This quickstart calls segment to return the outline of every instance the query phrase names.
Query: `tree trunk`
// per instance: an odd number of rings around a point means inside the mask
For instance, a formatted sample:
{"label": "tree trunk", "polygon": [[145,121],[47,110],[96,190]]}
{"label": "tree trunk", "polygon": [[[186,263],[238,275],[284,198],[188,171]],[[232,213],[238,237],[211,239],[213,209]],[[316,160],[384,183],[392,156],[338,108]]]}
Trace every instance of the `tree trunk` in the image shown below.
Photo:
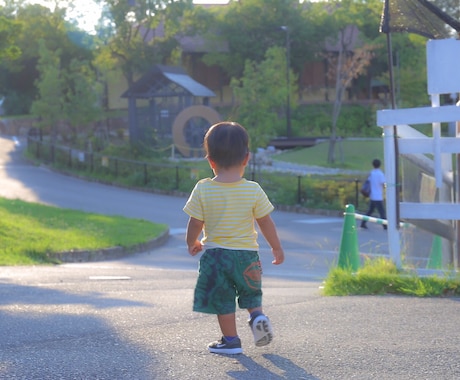
{"label": "tree trunk", "polygon": [[329,144],[328,159],[328,163],[335,163],[335,146],[337,135],[337,123],[338,117],[340,113],[342,101],[342,96],[344,88],[343,83],[342,77],[343,55],[343,43],[341,43],[337,62],[336,71],[336,84],[335,89],[336,91],[332,117],[331,134]]}

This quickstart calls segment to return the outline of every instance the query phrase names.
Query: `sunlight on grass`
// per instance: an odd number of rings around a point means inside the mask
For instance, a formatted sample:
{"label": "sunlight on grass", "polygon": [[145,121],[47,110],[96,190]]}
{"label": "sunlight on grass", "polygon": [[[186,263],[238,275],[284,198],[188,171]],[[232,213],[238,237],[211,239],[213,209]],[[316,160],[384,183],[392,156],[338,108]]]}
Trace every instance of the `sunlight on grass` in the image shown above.
{"label": "sunlight on grass", "polygon": [[62,209],[39,204],[0,198],[0,265],[25,265],[56,262],[53,258],[53,253],[84,250],[92,250],[118,246],[128,248],[152,240],[168,229],[166,225],[153,223],[139,219],[131,219],[119,216],[108,216],[66,209]]}
{"label": "sunlight on grass", "polygon": [[383,161],[383,139],[358,140],[343,140],[342,144],[337,144],[336,149],[336,162],[332,164],[327,163],[329,145],[328,141],[319,143],[311,148],[303,148],[288,150],[272,157],[273,159],[282,161],[295,163],[299,164],[326,167],[342,168],[351,170],[368,171],[371,169],[371,163],[374,158],[379,158]]}
{"label": "sunlight on grass", "polygon": [[329,296],[370,295],[396,294],[423,297],[452,296],[460,296],[460,275],[453,277],[444,276],[446,277],[433,276],[421,277],[412,272],[398,270],[394,264],[390,260],[383,258],[372,260],[367,260],[362,267],[355,273],[338,267],[331,270],[328,275],[324,283],[323,294]]}

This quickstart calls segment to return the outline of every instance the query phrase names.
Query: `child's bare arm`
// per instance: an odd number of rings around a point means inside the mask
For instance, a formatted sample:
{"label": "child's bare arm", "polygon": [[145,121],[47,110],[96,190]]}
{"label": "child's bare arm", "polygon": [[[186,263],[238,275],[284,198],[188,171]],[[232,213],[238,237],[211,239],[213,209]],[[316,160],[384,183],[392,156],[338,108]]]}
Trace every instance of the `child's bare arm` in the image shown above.
{"label": "child's bare arm", "polygon": [[204,222],[190,216],[187,226],[186,237],[186,241],[188,248],[189,253],[194,256],[202,250],[202,245],[198,238],[203,230]]}
{"label": "child's bare arm", "polygon": [[270,215],[267,215],[263,217],[256,220],[259,227],[263,235],[272,249],[272,253],[274,257],[273,264],[278,265],[283,263],[284,259],[284,252],[281,246],[280,241],[278,237],[275,225]]}

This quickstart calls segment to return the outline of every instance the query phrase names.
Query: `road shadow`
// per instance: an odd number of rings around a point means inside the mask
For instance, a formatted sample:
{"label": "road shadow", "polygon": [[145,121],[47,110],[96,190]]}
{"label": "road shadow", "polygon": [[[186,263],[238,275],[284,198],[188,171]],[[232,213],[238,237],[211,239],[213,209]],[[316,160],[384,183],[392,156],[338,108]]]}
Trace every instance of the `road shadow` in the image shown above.
{"label": "road shadow", "polygon": [[[153,368],[162,360],[143,347],[124,338],[116,328],[107,322],[103,315],[98,316],[98,310],[112,308],[114,312],[121,313],[133,306],[147,306],[146,304],[113,298],[105,298],[97,292],[84,293],[80,296],[68,292],[48,289],[38,286],[25,286],[0,283],[0,378],[5,379],[111,379],[132,378],[145,380],[152,379]],[[83,308],[79,305],[89,306]]]}
{"label": "road shadow", "polygon": [[79,295],[53,289],[45,289],[41,287],[25,285],[10,284],[0,282],[0,305],[15,305],[19,304],[30,305],[87,305],[97,309],[116,307],[152,307],[150,305],[140,302],[114,298],[107,298],[103,293],[95,292],[90,292]]}
{"label": "road shadow", "polygon": [[263,354],[262,356],[271,362],[285,373],[281,375],[275,373],[256,362],[251,358],[245,355],[238,355],[236,358],[240,364],[244,366],[247,370],[243,371],[228,371],[227,375],[234,379],[243,380],[252,380],[256,378],[267,380],[287,380],[285,379],[294,380],[319,380],[319,378],[314,376],[295,364],[290,360],[279,355],[273,354]]}

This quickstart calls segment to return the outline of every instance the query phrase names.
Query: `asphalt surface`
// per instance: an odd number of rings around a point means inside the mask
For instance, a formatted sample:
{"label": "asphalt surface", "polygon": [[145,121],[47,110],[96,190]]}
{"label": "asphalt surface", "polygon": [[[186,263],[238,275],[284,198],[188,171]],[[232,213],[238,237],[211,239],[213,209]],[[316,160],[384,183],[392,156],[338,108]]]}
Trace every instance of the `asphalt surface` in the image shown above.
{"label": "asphalt surface", "polygon": [[[229,356],[209,354],[206,344],[220,336],[215,316],[191,312],[198,257],[187,255],[184,239],[186,216],[181,210],[186,198],[163,196],[90,183],[51,172],[45,168],[32,166],[21,160],[20,152],[11,139],[0,139],[0,196],[22,199],[87,211],[136,217],[169,224],[170,238],[162,247],[113,261],[65,264],[51,267],[0,267],[0,379],[313,379],[460,379],[460,298],[421,298],[393,296],[326,297],[321,294],[322,281],[337,259],[342,226],[341,218],[274,211],[273,216],[286,252],[286,263],[273,267],[267,245],[261,240],[261,254],[264,271],[264,307],[275,328],[275,340],[268,346],[256,349],[246,322],[246,311],[238,311],[238,327],[244,350],[242,355]],[[380,228],[357,232],[362,254],[386,254],[386,235]]]}

